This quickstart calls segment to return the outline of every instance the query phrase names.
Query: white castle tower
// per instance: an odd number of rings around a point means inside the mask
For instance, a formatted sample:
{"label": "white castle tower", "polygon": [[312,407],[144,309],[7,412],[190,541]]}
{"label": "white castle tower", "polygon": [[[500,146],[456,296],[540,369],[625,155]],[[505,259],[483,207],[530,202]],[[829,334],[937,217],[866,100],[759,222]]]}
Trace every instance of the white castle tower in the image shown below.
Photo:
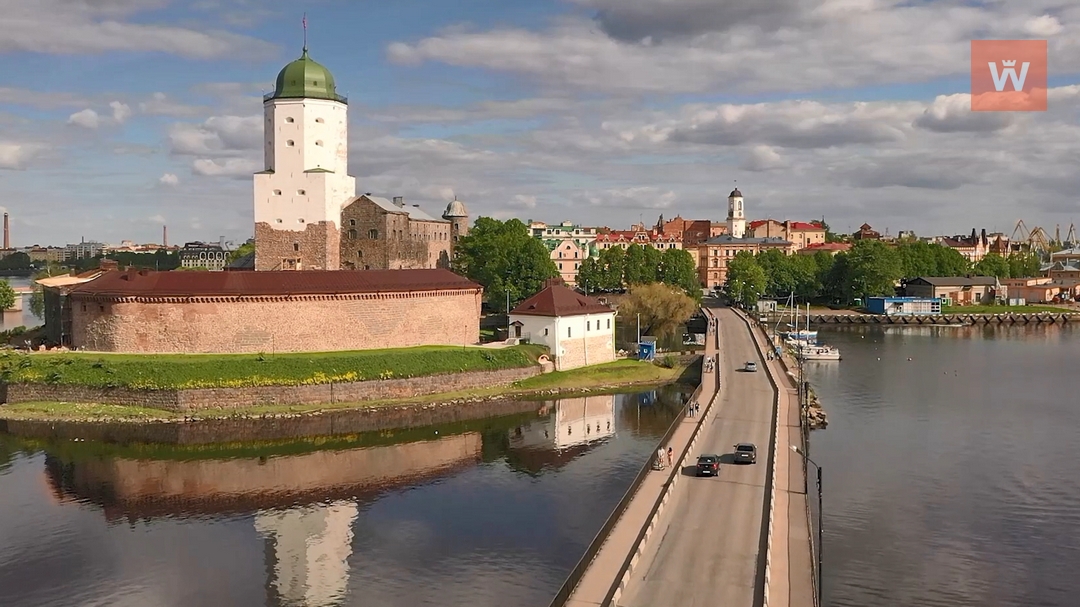
{"label": "white castle tower", "polygon": [[732,238],[739,239],[744,238],[746,225],[743,202],[743,197],[737,186],[730,194],[728,200],[727,233]]}
{"label": "white castle tower", "polygon": [[254,178],[255,270],[312,269],[340,270],[340,219],[343,206],[355,196],[355,179],[348,175],[347,99],[337,94],[333,77],[327,69],[309,58],[306,43],[301,57],[285,66],[278,75],[274,92],[264,97],[265,167]]}

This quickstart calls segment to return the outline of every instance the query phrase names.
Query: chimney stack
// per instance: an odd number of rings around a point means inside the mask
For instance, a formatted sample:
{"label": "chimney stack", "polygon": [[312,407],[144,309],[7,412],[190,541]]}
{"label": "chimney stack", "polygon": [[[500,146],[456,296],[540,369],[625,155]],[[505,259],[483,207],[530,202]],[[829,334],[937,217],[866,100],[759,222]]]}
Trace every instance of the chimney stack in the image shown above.
{"label": "chimney stack", "polygon": [[3,216],[3,249],[10,249],[11,244],[10,241],[9,215],[6,211]]}
{"label": "chimney stack", "polygon": [[162,241],[163,247],[167,249],[168,247],[167,230],[167,226],[163,225],[163,230]]}
{"label": "chimney stack", "polygon": [[393,202],[396,206],[400,207],[404,207],[404,201],[403,196],[397,196],[393,197]]}

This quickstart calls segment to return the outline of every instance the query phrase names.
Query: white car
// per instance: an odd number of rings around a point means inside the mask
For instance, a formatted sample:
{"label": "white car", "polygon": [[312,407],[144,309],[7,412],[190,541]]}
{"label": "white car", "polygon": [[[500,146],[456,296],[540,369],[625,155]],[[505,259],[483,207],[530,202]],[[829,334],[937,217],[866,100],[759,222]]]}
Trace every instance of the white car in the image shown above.
{"label": "white car", "polygon": [[744,370],[747,372],[756,372],[757,370],[756,362],[750,361],[745,364],[745,366]]}

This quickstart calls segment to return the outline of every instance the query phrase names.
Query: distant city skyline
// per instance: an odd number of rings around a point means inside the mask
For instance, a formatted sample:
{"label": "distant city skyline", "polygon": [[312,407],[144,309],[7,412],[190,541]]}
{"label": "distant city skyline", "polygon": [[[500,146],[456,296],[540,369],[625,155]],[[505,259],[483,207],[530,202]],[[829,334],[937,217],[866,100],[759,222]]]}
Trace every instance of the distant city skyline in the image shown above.
{"label": "distant city skyline", "polygon": [[[1,34],[0,68],[21,78],[0,89],[0,206],[11,214],[12,245],[77,243],[81,236],[107,241],[158,242],[165,223],[174,242],[225,239],[240,243],[252,235],[251,174],[261,168],[261,102],[281,65],[301,54],[301,16],[306,10],[311,54],[333,72],[350,106],[350,167],[360,193],[403,197],[433,214],[456,195],[477,215],[623,227],[659,213],[722,221],[733,181],[746,193],[747,218],[826,219],[838,232],[852,231],[866,221],[882,232],[961,233],[973,227],[1009,233],[1018,219],[1050,231],[1080,220],[1075,163],[1080,132],[1080,6],[1049,0],[1011,0],[978,6],[946,0],[915,5],[879,3],[851,11],[830,0],[727,4],[682,0],[557,0],[524,4],[479,0],[461,6],[429,0],[376,4],[329,0],[268,8],[246,2],[41,0],[5,8],[18,27]],[[969,112],[969,46],[972,38],[1047,39],[1050,54],[1049,111],[1028,113]]]}

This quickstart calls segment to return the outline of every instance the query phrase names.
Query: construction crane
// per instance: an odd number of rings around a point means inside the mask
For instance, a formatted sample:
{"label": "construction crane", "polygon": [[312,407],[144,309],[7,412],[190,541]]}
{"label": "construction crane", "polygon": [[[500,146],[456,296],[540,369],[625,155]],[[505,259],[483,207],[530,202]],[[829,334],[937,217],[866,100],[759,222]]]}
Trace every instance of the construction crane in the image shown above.
{"label": "construction crane", "polygon": [[1075,224],[1070,224],[1067,235],[1064,241],[1059,241],[1063,248],[1070,248],[1074,247],[1078,245]]}
{"label": "construction crane", "polygon": [[1051,240],[1044,229],[1040,227],[1035,227],[1029,231],[1022,219],[1017,222],[1010,240],[1010,247],[1013,252],[1030,252],[1035,253],[1041,256],[1048,254],[1051,250]]}

